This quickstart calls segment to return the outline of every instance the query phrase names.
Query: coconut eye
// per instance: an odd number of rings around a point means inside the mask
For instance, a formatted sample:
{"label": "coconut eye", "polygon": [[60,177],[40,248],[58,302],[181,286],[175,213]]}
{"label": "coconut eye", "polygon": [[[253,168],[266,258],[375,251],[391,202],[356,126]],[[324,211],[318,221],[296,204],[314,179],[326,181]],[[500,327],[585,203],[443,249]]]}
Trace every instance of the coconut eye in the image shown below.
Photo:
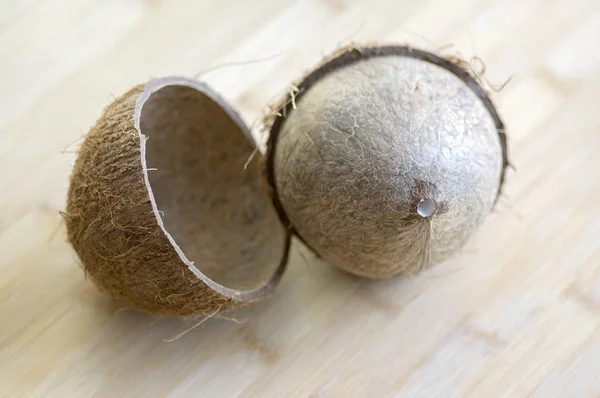
{"label": "coconut eye", "polygon": [[433,199],[429,198],[421,200],[418,204],[416,210],[419,215],[424,218],[428,218],[432,216],[435,212],[437,208],[437,204],[436,203]]}

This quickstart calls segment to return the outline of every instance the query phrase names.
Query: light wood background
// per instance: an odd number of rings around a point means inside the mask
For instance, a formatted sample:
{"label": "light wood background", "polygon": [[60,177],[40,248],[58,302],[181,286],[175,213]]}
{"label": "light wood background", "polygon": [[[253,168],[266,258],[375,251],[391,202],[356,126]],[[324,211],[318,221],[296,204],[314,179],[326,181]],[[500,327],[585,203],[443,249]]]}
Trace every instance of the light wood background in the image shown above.
{"label": "light wood background", "polygon": [[[280,1],[54,0],[0,0],[0,396],[109,397],[236,397],[600,397],[600,3],[596,0],[496,0]],[[65,228],[58,213],[64,206],[68,178],[77,144],[114,96],[152,77],[175,74],[189,76],[222,64],[273,57],[261,62],[219,68],[201,77],[238,107],[250,124],[265,104],[328,52],[352,40],[393,40],[469,58],[475,55],[486,61],[488,79],[497,85],[514,75],[509,85],[494,97],[508,128],[510,155],[517,172],[509,172],[506,192],[496,211],[461,255],[415,278],[375,283],[352,277],[319,261],[296,242],[289,268],[273,299],[232,315],[235,319],[213,318],[173,342],[164,342],[195,324],[177,319],[156,319],[109,300],[86,281],[65,236]]]}

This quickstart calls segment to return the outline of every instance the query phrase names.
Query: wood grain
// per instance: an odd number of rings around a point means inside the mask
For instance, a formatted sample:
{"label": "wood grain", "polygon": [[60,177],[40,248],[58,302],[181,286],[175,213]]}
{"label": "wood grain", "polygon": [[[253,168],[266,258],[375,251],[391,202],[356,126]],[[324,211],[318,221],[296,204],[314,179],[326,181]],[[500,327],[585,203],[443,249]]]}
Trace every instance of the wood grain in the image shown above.
{"label": "wood grain", "polygon": [[[271,397],[600,397],[600,122],[598,99],[600,92],[600,4],[595,0],[526,0],[387,1],[314,0],[300,1],[30,0],[0,2],[0,397],[140,396]],[[163,342],[195,324],[175,319],[155,319],[105,298],[87,281],[67,241],[59,212],[64,206],[68,178],[78,142],[114,96],[152,77],[175,74],[190,76],[223,65],[200,76],[239,108],[248,124],[259,117],[262,107],[326,53],[352,40],[395,40],[427,49],[486,60],[486,77],[496,85],[513,76],[509,86],[493,96],[505,120],[515,173],[511,171],[501,203],[462,255],[414,278],[376,283],[355,278],[322,263],[296,241],[289,269],[273,299],[225,318],[213,318],[171,343]],[[260,62],[225,65],[271,57]]]}

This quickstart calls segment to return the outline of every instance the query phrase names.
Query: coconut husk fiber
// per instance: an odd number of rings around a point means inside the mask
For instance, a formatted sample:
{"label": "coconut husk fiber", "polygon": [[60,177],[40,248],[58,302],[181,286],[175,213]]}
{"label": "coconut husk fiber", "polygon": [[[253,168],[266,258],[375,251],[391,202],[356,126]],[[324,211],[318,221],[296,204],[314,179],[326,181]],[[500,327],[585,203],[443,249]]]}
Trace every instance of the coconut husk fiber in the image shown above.
{"label": "coconut husk fiber", "polygon": [[216,94],[203,84],[189,79],[173,77],[155,80],[133,88],[108,106],[82,144],[72,173],[65,216],[69,239],[83,264],[87,275],[100,289],[141,309],[161,315],[191,316],[226,311],[271,295],[286,265],[289,245],[289,234],[282,225],[270,199],[270,192],[263,176],[263,161],[244,123]]}
{"label": "coconut husk fiber", "polygon": [[492,209],[501,191],[508,159],[504,127],[487,93],[466,67],[467,63],[404,46],[360,46],[352,45],[333,54],[297,83],[268,113],[264,125],[269,134],[266,169],[268,179],[274,192],[274,202],[283,220],[302,241],[328,262],[357,275],[373,278],[383,278],[416,273],[448,258],[462,248]]}

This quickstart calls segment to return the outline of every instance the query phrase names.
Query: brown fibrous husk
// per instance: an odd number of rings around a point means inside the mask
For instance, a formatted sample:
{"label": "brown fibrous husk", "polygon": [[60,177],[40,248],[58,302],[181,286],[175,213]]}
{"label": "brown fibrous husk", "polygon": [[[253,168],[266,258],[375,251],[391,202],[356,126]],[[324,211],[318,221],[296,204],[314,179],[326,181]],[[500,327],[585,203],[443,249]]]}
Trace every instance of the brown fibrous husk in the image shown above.
{"label": "brown fibrous husk", "polygon": [[135,87],[109,105],[81,145],[71,178],[65,216],[69,239],[83,264],[87,276],[102,290],[136,307],[156,314],[184,316],[213,315],[271,295],[286,265],[290,235],[281,225],[269,199],[269,189],[262,177],[262,155],[255,153],[255,145],[239,117],[215,94],[203,84],[183,78],[165,78]]}

